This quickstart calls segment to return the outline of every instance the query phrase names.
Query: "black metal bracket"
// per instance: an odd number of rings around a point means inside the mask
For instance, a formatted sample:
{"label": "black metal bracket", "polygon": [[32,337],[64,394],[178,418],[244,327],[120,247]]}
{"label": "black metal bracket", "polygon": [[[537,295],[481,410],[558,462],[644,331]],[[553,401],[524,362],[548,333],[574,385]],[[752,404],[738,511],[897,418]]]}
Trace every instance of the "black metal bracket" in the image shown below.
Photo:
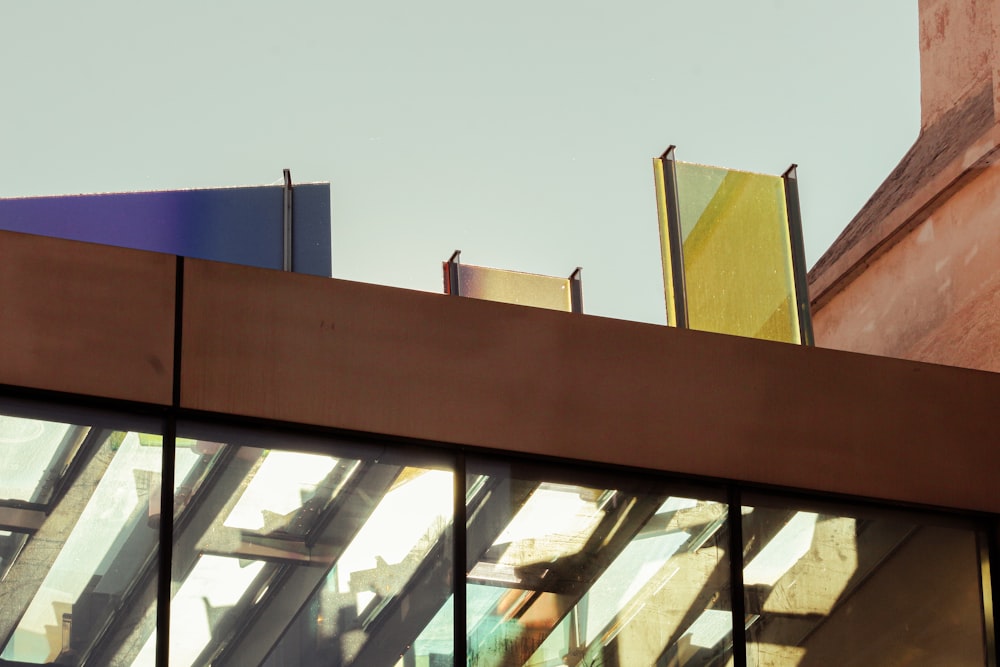
{"label": "black metal bracket", "polygon": [[673,295],[675,319],[674,325],[680,328],[688,328],[688,315],[683,250],[683,236],[680,217],[676,168],[674,153],[676,146],[671,144],[659,158],[663,169],[664,196],[666,201],[667,219],[661,233],[666,232],[668,238],[664,239],[669,253],[671,275],[664,278],[671,281]]}
{"label": "black metal bracket", "polygon": [[801,344],[809,346],[815,345],[811,319],[811,310],[808,292],[808,284],[799,196],[797,182],[797,164],[792,164],[782,175],[784,188],[793,271],[797,317]]}
{"label": "black metal bracket", "polygon": [[283,259],[282,266],[284,271],[293,271],[293,187],[290,173],[290,169],[283,169],[283,238],[282,243]]}
{"label": "black metal bracket", "polygon": [[445,291],[447,295],[460,296],[459,268],[461,251],[456,249],[448,260],[444,263],[445,281]]}
{"label": "black metal bracket", "polygon": [[577,267],[568,278],[570,285],[570,290],[571,312],[576,313],[583,313],[582,269],[582,267]]}

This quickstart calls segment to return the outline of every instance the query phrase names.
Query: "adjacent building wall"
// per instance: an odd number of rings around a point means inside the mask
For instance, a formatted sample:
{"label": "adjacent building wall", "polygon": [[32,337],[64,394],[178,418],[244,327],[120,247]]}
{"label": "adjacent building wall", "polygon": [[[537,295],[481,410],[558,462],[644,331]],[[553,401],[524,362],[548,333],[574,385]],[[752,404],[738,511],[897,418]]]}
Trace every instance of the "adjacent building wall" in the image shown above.
{"label": "adjacent building wall", "polygon": [[810,273],[816,340],[819,346],[996,371],[1000,371],[1000,290],[1000,127],[998,26],[1000,22],[1000,0],[921,0],[920,23],[922,130],[913,147]]}

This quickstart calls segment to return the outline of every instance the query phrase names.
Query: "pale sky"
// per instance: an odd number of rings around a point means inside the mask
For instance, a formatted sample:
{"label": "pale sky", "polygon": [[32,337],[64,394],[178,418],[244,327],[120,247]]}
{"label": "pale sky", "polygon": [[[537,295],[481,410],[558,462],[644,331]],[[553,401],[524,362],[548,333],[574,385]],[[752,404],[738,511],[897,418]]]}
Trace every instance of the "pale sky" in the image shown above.
{"label": "pale sky", "polygon": [[458,248],[468,263],[563,276],[582,265],[586,313],[658,323],[665,321],[651,159],[676,143],[677,159],[774,174],[798,163],[807,260],[814,263],[913,143],[919,128],[917,0],[765,0],[505,1],[378,2],[178,2],[155,6],[144,3],[7,2],[0,5],[0,73],[3,113],[0,129],[0,193],[2,197],[275,183],[288,166],[295,182],[331,181],[334,277],[440,292],[442,261]]}

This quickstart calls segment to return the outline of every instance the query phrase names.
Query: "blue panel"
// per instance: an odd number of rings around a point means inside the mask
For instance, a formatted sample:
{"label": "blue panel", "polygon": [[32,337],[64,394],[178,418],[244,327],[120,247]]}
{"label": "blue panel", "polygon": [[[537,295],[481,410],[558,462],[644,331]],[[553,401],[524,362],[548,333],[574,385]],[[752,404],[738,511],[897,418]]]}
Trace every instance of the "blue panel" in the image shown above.
{"label": "blue panel", "polygon": [[[0,200],[0,229],[125,247],[274,269],[282,268],[283,190],[281,185],[233,188],[64,196]],[[295,186],[293,199],[294,221],[293,264],[297,272],[327,276],[331,275],[329,183]]]}
{"label": "blue panel", "polygon": [[296,185],[293,189],[293,268],[295,272],[326,276],[332,276],[331,241],[331,203],[329,182],[312,184]]}

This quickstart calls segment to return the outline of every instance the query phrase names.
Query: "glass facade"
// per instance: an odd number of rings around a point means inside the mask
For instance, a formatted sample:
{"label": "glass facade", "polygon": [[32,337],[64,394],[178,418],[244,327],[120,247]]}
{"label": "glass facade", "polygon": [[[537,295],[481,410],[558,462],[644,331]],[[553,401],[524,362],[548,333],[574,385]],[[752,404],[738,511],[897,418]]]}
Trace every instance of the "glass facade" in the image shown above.
{"label": "glass facade", "polygon": [[71,665],[84,664],[111,664],[118,647],[146,637],[155,625],[155,589],[158,570],[162,437],[128,427],[128,420],[64,421],[55,413],[44,418],[21,416],[0,413],[0,467],[0,642],[0,662]]}
{"label": "glass facade", "polygon": [[773,499],[761,498],[759,504],[743,506],[744,589],[747,618],[747,656],[749,665],[871,665],[894,664],[903,658],[911,664],[942,665],[984,665],[986,657],[976,533],[961,525],[920,522],[917,517],[885,512],[863,512],[835,506],[776,505]]}
{"label": "glass facade", "polygon": [[[566,475],[563,471],[513,465],[501,461],[469,460],[469,527],[467,547],[467,634],[469,665],[657,664],[675,654],[678,646],[695,641],[702,660],[722,659],[732,648],[725,640],[732,626],[725,504],[699,493],[679,492],[666,485],[604,475]],[[721,634],[708,629],[723,627]]]}
{"label": "glass facade", "polygon": [[295,438],[285,434],[222,431],[201,425],[182,426],[175,459],[175,472],[183,495],[176,499],[172,578],[170,665],[394,665],[400,660],[426,663],[431,656],[452,654],[450,617],[429,626],[452,591],[452,527],[455,479],[449,460],[416,449],[394,450],[352,442]]}
{"label": "glass facade", "polygon": [[475,454],[453,446],[397,443],[377,438],[179,420],[146,420],[0,399],[0,665],[157,665],[164,653],[157,630],[169,630],[169,665],[366,666],[596,666],[994,664],[986,629],[992,621],[980,519],[761,492],[732,484],[496,454]]}

